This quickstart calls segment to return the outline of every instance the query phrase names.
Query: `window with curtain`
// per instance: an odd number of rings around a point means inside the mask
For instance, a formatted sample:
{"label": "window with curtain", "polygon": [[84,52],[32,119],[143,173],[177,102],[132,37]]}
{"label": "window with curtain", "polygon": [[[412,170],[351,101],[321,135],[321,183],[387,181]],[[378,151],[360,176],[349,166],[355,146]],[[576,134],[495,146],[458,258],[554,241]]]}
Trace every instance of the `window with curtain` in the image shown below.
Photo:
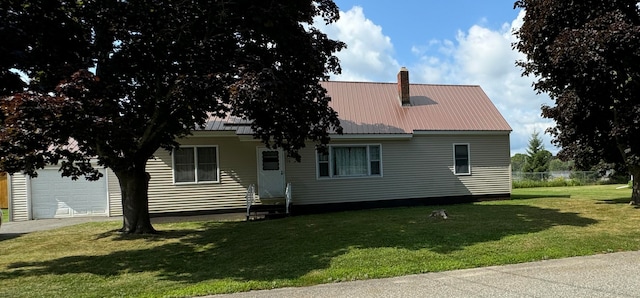
{"label": "window with curtain", "polygon": [[468,144],[454,144],[454,174],[467,175],[471,174],[470,169],[469,146]]}
{"label": "window with curtain", "polygon": [[380,145],[362,145],[344,146],[329,146],[328,150],[324,152],[318,151],[317,156],[317,176],[323,178],[355,177],[362,176],[381,176],[382,172],[381,167],[381,154]]}
{"label": "window with curtain", "polygon": [[207,146],[209,147],[182,147],[174,150],[173,155],[174,183],[190,183],[213,182],[218,182],[219,171],[218,164],[217,147]]}

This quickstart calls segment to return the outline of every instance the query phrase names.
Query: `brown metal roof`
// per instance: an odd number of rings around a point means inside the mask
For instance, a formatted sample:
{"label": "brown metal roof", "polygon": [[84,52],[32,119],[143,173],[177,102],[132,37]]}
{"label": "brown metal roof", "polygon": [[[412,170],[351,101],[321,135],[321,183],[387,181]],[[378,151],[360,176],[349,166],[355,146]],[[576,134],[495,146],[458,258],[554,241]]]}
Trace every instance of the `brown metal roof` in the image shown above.
{"label": "brown metal roof", "polygon": [[398,93],[398,85],[394,83],[343,82],[320,82],[327,91],[327,95],[331,97],[331,105],[338,113],[345,134],[374,134],[397,133],[412,133],[416,131],[511,131],[511,127],[479,86],[449,85],[410,84],[410,99],[411,105],[402,106]]}
{"label": "brown metal roof", "polygon": [[[344,82],[329,81],[320,83],[327,91],[327,96],[331,97],[330,106],[338,112],[344,134],[410,134],[416,131],[511,131],[511,128],[484,92],[479,86],[459,85],[410,84],[410,99],[411,105],[402,106],[398,93],[398,85],[394,83]],[[221,118],[211,118],[203,130],[228,131],[234,131],[238,134],[252,134],[248,121],[233,117]]]}

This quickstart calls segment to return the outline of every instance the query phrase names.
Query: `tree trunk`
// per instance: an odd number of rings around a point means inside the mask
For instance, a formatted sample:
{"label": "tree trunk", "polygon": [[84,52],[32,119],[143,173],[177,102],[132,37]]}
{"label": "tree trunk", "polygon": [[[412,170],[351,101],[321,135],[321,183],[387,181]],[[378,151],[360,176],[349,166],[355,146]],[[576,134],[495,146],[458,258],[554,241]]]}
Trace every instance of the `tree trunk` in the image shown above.
{"label": "tree trunk", "polygon": [[634,205],[640,205],[640,167],[631,167],[630,169],[630,173],[632,176],[633,181],[632,182],[632,196],[631,201],[630,203]]}
{"label": "tree trunk", "polygon": [[121,232],[127,234],[151,234],[157,232],[151,224],[148,205],[148,189],[150,177],[143,166],[127,170],[118,172],[114,171],[119,180],[122,198],[123,216],[123,225]]}

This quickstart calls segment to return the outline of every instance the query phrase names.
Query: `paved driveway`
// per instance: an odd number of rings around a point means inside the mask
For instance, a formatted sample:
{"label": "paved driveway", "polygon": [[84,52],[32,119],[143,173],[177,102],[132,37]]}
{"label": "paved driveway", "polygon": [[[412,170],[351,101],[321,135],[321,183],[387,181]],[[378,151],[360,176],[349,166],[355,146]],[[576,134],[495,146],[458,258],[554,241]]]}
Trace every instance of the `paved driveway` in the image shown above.
{"label": "paved driveway", "polygon": [[[47,230],[89,222],[104,221],[122,221],[122,217],[98,217],[80,217],[68,218],[46,219],[12,222],[3,222],[0,231],[1,234],[21,234],[39,231]],[[155,217],[151,219],[152,224],[169,222],[192,221],[204,221],[208,220],[221,221],[228,221],[245,220],[245,213],[226,213],[224,214],[216,214],[196,216],[180,217]]]}

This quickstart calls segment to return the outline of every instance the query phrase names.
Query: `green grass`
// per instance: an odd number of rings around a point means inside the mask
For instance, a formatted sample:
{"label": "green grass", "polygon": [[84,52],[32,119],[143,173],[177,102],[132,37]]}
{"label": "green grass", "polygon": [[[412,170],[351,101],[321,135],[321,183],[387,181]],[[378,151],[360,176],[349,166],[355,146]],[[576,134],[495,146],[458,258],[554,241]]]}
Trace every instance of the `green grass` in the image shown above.
{"label": "green grass", "polygon": [[[511,200],[445,206],[384,209],[302,216],[274,220],[247,222],[186,222],[155,225],[163,233],[151,236],[124,236],[117,233],[118,222],[92,223],[14,237],[0,234],[0,297],[48,297],[62,294],[81,297],[164,296],[192,296],[292,286],[300,286],[484,266],[515,263],[573,256],[640,249],[640,211],[628,205],[630,189],[616,189],[616,185],[515,189]],[[430,211],[445,207],[450,216],[448,220],[429,218]]]}
{"label": "green grass", "polygon": [[5,208],[1,209],[2,213],[2,220],[3,224],[4,222],[8,222],[9,220],[9,216],[8,209],[3,209]]}

